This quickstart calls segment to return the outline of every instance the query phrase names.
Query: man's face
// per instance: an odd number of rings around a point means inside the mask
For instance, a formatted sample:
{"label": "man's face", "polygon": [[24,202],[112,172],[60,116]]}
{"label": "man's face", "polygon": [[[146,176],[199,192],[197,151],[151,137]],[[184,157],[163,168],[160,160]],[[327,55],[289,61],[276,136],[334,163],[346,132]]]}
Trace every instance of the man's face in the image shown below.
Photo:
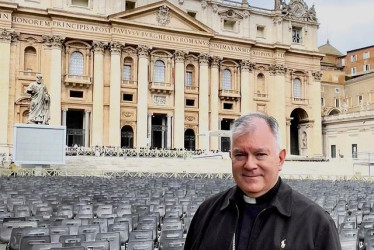
{"label": "man's face", "polygon": [[242,135],[233,136],[232,141],[232,149],[230,152],[230,156],[232,160],[232,171],[234,179],[241,190],[249,197],[256,198],[264,194],[272,188],[277,182],[279,172],[282,168],[286,153],[285,150],[279,150],[276,144],[276,140],[269,127],[263,119],[255,118],[252,122],[253,126],[248,132]]}

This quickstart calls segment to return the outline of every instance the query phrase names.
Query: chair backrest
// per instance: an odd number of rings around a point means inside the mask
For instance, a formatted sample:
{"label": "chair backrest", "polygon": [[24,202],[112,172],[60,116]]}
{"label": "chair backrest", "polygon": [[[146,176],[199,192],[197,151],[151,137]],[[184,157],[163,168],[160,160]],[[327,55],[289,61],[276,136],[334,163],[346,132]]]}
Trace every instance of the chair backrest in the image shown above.
{"label": "chair backrest", "polygon": [[0,241],[3,242],[8,243],[10,240],[12,228],[36,228],[37,226],[37,222],[35,221],[9,221],[7,222],[3,222],[2,226],[0,226]]}
{"label": "chair backrest", "polygon": [[137,227],[137,230],[151,230],[152,232],[152,239],[155,240],[156,240],[158,228],[157,230],[157,224],[152,221],[148,222],[147,221],[143,221],[139,223]]}
{"label": "chair backrest", "polygon": [[117,232],[119,233],[120,243],[123,244],[127,243],[129,239],[129,224],[128,222],[124,223],[126,222],[122,223],[113,224],[109,225],[108,231],[111,232]]}
{"label": "chair backrest", "polygon": [[63,247],[67,247],[80,246],[83,241],[84,243],[85,239],[85,235],[83,234],[79,234],[81,235],[61,235],[59,239],[59,242],[63,244],[62,245]]}
{"label": "chair backrest", "polygon": [[9,243],[9,248],[12,249],[19,249],[20,247],[20,242],[22,237],[25,236],[38,236],[49,235],[49,229],[47,228],[13,228],[11,232],[11,235]]}
{"label": "chair backrest", "polygon": [[107,241],[94,241],[90,242],[82,242],[82,247],[83,245],[86,249],[95,250],[108,250],[110,249],[109,242]]}
{"label": "chair backrest", "polygon": [[90,225],[99,225],[100,231],[101,233],[105,233],[108,232],[108,220],[104,218],[92,218],[94,219],[90,219],[89,224]]}
{"label": "chair backrest", "polygon": [[98,233],[96,236],[96,241],[107,241],[109,242],[110,250],[120,250],[120,236],[119,232],[110,232],[106,233]]}
{"label": "chair backrest", "polygon": [[177,221],[173,222],[164,222],[163,226],[162,224],[162,229],[165,230],[170,230],[183,229],[182,225],[182,221]]}
{"label": "chair backrest", "polygon": [[79,234],[84,234],[86,237],[86,242],[95,241],[96,237],[96,234],[100,232],[100,228],[99,225],[95,224],[97,225],[85,225],[79,226],[78,231]]}
{"label": "chair backrest", "polygon": [[104,214],[112,214],[113,212],[113,205],[109,204],[105,205],[97,205],[99,206],[95,209],[94,214],[98,216],[99,218]]}
{"label": "chair backrest", "polygon": [[49,250],[83,250],[87,249],[83,246],[77,246],[73,247],[73,246],[71,247],[58,247],[54,248],[54,247]]}
{"label": "chair backrest", "polygon": [[[20,245],[20,249],[32,249],[33,245],[38,244],[50,243],[51,242],[49,234],[44,236],[22,236],[21,238]],[[59,245],[62,246],[62,244]]]}
{"label": "chair backrest", "polygon": [[71,205],[62,205],[58,207],[57,214],[58,216],[65,215],[70,219],[73,218],[74,215],[73,210],[73,206]]}
{"label": "chair backrest", "polygon": [[164,239],[171,239],[169,238],[176,239],[182,239],[183,237],[183,230],[181,229],[175,229],[171,230],[161,230],[160,237],[160,242]]}
{"label": "chair backrest", "polygon": [[162,241],[160,241],[160,250],[183,250],[184,248],[185,240],[183,239],[178,239],[168,238],[170,239],[165,239]]}
{"label": "chair backrest", "polygon": [[69,227],[67,226],[50,226],[49,228],[51,239],[51,243],[53,243],[60,242],[59,239],[61,235],[69,235]]}
{"label": "chair backrest", "polygon": [[153,234],[152,230],[135,230],[131,232],[130,233],[129,238],[129,242],[134,241],[152,240],[153,240]]}
{"label": "chair backrest", "polygon": [[154,250],[154,244],[153,240],[145,240],[143,241],[134,241],[130,242],[130,240],[128,244],[127,250]]}
{"label": "chair backrest", "polygon": [[132,215],[131,214],[129,215],[125,215],[122,217],[118,217],[114,219],[114,224],[127,223],[128,223],[129,227],[129,229],[130,233],[133,229]]}

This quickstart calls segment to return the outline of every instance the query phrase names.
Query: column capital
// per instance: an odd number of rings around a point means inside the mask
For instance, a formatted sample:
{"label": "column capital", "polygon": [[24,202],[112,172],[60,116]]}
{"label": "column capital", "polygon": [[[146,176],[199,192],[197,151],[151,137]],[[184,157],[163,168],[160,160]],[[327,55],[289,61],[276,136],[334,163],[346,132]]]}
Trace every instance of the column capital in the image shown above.
{"label": "column capital", "polygon": [[285,66],[282,64],[272,64],[271,66],[270,64],[269,70],[272,75],[283,75],[285,74],[287,70]]}
{"label": "column capital", "polygon": [[201,65],[207,65],[209,62],[210,56],[208,54],[204,53],[203,53],[198,56],[199,62]]}
{"label": "column capital", "polygon": [[253,70],[255,66],[255,64],[248,60],[242,60],[240,64],[242,72],[243,71],[251,71],[249,72],[253,71]]}
{"label": "column capital", "polygon": [[215,67],[217,68],[219,67],[222,60],[222,58],[216,56],[212,56],[214,57],[211,57],[211,67]]}
{"label": "column capital", "polygon": [[19,35],[18,33],[11,29],[0,29],[0,42],[6,42],[8,43],[16,41],[18,39]]}
{"label": "column capital", "polygon": [[150,48],[148,46],[144,45],[139,45],[137,48],[138,54],[139,56],[148,57],[150,52]]}
{"label": "column capital", "polygon": [[183,62],[185,61],[186,53],[184,51],[178,50],[174,53],[175,62]]}
{"label": "column capital", "polygon": [[110,47],[111,54],[120,54],[122,49],[125,46],[121,43],[116,41],[111,41],[109,44],[109,49]]}
{"label": "column capital", "polygon": [[323,75],[323,73],[319,71],[315,71],[317,72],[313,72],[312,75],[313,76],[315,81],[321,81],[321,79]]}
{"label": "column capital", "polygon": [[46,45],[48,47],[60,49],[62,48],[65,38],[58,35],[53,35],[51,36],[47,35],[43,35],[42,37],[43,41]]}
{"label": "column capital", "polygon": [[106,46],[107,46],[107,43],[100,41],[93,41],[92,44],[92,49],[96,55],[97,52],[98,54],[103,54]]}

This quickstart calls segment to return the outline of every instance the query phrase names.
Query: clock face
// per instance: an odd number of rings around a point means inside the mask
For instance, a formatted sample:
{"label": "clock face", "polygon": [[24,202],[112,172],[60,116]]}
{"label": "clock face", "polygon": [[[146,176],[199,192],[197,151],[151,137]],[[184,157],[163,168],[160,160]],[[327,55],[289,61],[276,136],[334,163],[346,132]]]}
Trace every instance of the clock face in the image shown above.
{"label": "clock face", "polygon": [[301,3],[299,3],[295,2],[291,7],[291,9],[293,13],[296,17],[299,17],[303,15],[304,13],[304,8]]}

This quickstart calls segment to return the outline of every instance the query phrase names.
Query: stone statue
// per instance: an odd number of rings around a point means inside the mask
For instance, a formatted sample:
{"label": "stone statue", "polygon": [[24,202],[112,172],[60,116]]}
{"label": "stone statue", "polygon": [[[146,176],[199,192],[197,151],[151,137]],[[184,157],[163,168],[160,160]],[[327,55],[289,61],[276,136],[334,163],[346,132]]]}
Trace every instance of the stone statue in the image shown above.
{"label": "stone statue", "polygon": [[281,0],[275,0],[274,10],[280,10],[281,4]]}
{"label": "stone statue", "polygon": [[307,133],[304,131],[302,135],[303,135],[302,138],[302,140],[303,148],[307,148]]}
{"label": "stone statue", "polygon": [[36,78],[36,82],[31,82],[27,89],[27,93],[31,94],[31,100],[29,113],[28,124],[44,124],[48,125],[50,118],[50,97],[47,91],[46,87],[42,82],[42,75],[37,73]]}

